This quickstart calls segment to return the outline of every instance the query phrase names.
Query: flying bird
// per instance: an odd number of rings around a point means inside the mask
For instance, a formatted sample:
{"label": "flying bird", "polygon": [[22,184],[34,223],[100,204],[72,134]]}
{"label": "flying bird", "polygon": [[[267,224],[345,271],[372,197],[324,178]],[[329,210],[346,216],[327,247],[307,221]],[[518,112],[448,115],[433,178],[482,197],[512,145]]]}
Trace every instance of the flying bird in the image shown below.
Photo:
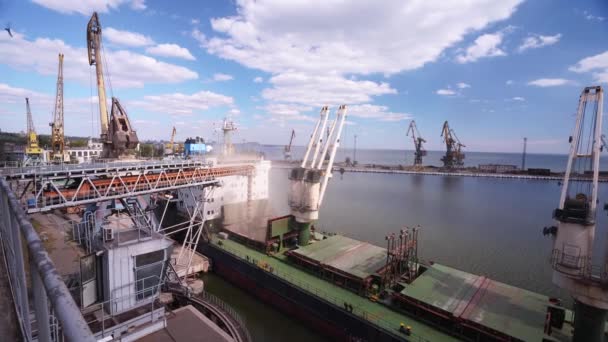
{"label": "flying bird", "polygon": [[4,28],[4,30],[8,32],[9,35],[12,39],[13,35],[11,29],[10,24],[8,24],[7,27]]}

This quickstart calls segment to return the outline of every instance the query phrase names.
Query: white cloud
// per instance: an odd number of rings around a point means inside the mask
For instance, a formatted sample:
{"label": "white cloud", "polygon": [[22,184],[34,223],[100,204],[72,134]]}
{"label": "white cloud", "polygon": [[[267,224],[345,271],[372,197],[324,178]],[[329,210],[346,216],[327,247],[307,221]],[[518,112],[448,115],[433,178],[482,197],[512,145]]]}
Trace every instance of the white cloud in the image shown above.
{"label": "white cloud", "polygon": [[34,3],[55,11],[66,14],[79,13],[85,15],[90,15],[94,12],[106,13],[110,10],[114,10],[121,6],[121,5],[130,3],[131,8],[135,10],[141,10],[146,9],[145,0],[60,0],[32,0]]}
{"label": "white cloud", "polygon": [[270,121],[276,121],[283,122],[288,120],[305,121],[316,121],[316,118],[309,116],[303,115],[302,112],[309,112],[313,110],[313,108],[309,106],[298,105],[292,104],[276,103],[272,103],[262,107],[256,107],[259,109],[264,110],[271,116]]}
{"label": "white cloud", "polygon": [[[90,67],[88,63],[87,49],[73,47],[58,39],[40,38],[33,40],[25,39],[22,34],[15,32],[14,37],[10,38],[6,35],[0,35],[0,59],[0,63],[7,65],[19,70],[34,71],[40,74],[55,76],[57,71],[57,53],[61,52],[65,54],[64,75],[66,80],[75,80],[87,85],[90,83]],[[108,64],[105,71],[110,71],[112,87],[143,87],[145,83],[176,83],[199,78],[197,73],[185,67],[159,61],[151,57],[124,50],[115,50],[105,49]]]}
{"label": "white cloud", "polygon": [[217,73],[213,75],[213,80],[221,82],[222,81],[229,81],[234,79],[234,77],[232,75],[220,73]]}
{"label": "white cloud", "polygon": [[515,101],[525,101],[525,98],[524,97],[516,96],[517,97],[513,97],[512,100]]}
{"label": "white cloud", "polygon": [[265,80],[261,77],[255,77],[253,80],[254,83],[261,83]]}
{"label": "white cloud", "polygon": [[283,73],[272,77],[268,80],[273,86],[273,88],[264,89],[262,93],[263,98],[270,101],[279,102],[288,102],[317,107],[325,105],[356,104],[370,102],[373,96],[389,94],[397,94],[396,90],[392,88],[386,83],[378,83],[370,81],[360,81],[352,80],[339,76],[313,76],[306,73]]}
{"label": "white cloud", "polygon": [[514,83],[514,81],[512,80],[508,80],[504,83],[507,85],[513,85]]}
{"label": "white cloud", "polygon": [[471,86],[469,84],[462,82],[460,82],[455,85],[460,89],[470,88]]}
{"label": "white cloud", "polygon": [[192,25],[196,25],[200,24],[200,20],[198,19],[193,19],[195,18],[191,19],[191,23]]}
{"label": "white cloud", "polygon": [[540,79],[539,79],[528,82],[528,85],[536,86],[541,87],[545,87],[560,86],[564,85],[573,84],[574,82],[570,80],[561,78],[542,78]]}
{"label": "white cloud", "polygon": [[159,44],[152,47],[147,48],[146,52],[150,54],[167,57],[173,57],[180,58],[188,60],[196,60],[194,56],[190,52],[189,50],[176,44]]}
{"label": "white cloud", "polygon": [[147,7],[145,3],[145,0],[132,0],[131,3],[130,7],[134,10],[139,11],[145,10]]}
{"label": "white cloud", "polygon": [[207,41],[206,37],[198,28],[194,28],[190,33],[193,38],[198,42],[201,47],[208,42]]}
{"label": "white cloud", "polygon": [[500,56],[504,56],[507,54],[498,46],[502,43],[503,35],[502,31],[491,34],[484,34],[478,37],[474,42],[474,43],[467,48],[464,54],[461,54],[455,57],[458,63],[465,63],[474,62],[481,58]]}
{"label": "white cloud", "polygon": [[436,92],[436,94],[444,96],[452,96],[457,94],[454,90],[448,89],[438,89]]}
{"label": "white cloud", "polygon": [[399,113],[391,112],[388,107],[384,106],[375,105],[369,104],[363,104],[361,105],[355,105],[347,107],[347,116],[349,116],[367,119],[374,119],[382,121],[392,122],[406,120],[412,118],[412,115],[405,113]]}
{"label": "white cloud", "polygon": [[102,29],[103,38],[115,44],[134,47],[140,47],[154,44],[154,41],[148,36],[139,33],[115,29],[111,27],[107,27],[109,28]]}
{"label": "white cloud", "polygon": [[601,22],[605,20],[607,18],[600,16],[594,15],[587,11],[584,11],[583,14],[587,20],[592,21],[596,21]]}
{"label": "white cloud", "polygon": [[528,37],[523,40],[522,44],[518,48],[518,52],[522,52],[529,49],[534,49],[555,44],[560,40],[562,34],[557,34],[552,36],[534,35]]}
{"label": "white cloud", "polygon": [[234,107],[234,101],[232,97],[227,96],[208,91],[202,91],[192,94],[177,93],[157,95],[146,95],[140,100],[135,100],[127,102],[130,108],[140,108],[145,110],[173,115],[191,115],[197,112],[205,111],[213,107],[219,107],[223,106]]}
{"label": "white cloud", "polygon": [[[520,0],[491,1],[473,0],[454,6],[451,2],[439,1],[424,1],[409,3],[400,0],[384,1],[382,7],[372,1],[351,2],[347,7],[340,1],[323,1],[321,6],[313,6],[306,2],[300,2],[271,0],[263,1],[244,0],[238,2],[237,16],[211,19],[212,28],[223,36],[210,38],[205,45],[209,52],[238,62],[249,67],[272,72],[283,72],[293,70],[317,73],[331,72],[368,74],[376,72],[390,74],[418,68],[437,59],[443,50],[459,42],[467,33],[487,27],[491,23],[506,19],[514,12]],[[403,22],[413,23],[411,29],[403,31]]]}
{"label": "white cloud", "polygon": [[592,72],[593,77],[596,82],[608,83],[608,51],[593,56],[587,57],[581,60],[575,65],[570,67],[569,70],[579,73]]}

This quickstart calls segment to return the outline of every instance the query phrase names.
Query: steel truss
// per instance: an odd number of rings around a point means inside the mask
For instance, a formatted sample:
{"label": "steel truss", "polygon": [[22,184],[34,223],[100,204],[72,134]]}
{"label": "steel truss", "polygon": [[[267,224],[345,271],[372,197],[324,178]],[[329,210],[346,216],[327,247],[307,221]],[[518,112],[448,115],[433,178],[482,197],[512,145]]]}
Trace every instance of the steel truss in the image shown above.
{"label": "steel truss", "polygon": [[219,182],[217,178],[234,175],[250,175],[255,168],[251,165],[235,165],[233,166],[184,168],[180,167],[163,169],[156,171],[148,171],[137,174],[117,172],[113,174],[85,174],[81,176],[61,179],[56,176],[44,177],[27,183],[21,195],[22,199],[31,190],[34,201],[29,197],[27,212],[32,213],[52,210],[108,200],[117,199],[195,186],[215,185]]}

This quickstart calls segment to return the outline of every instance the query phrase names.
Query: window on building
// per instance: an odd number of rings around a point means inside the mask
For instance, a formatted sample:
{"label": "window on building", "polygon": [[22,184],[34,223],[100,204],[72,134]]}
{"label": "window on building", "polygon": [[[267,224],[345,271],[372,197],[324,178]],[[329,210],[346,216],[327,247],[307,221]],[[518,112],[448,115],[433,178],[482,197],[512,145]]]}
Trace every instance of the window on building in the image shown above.
{"label": "window on building", "polygon": [[88,151],[84,151],[83,153],[85,157],[88,156]]}
{"label": "window on building", "polygon": [[137,300],[141,300],[151,296],[157,293],[162,274],[161,273],[164,266],[165,254],[165,250],[156,251],[135,256],[135,276],[136,282]]}
{"label": "window on building", "polygon": [[78,151],[78,156],[81,157],[82,155],[82,151]]}

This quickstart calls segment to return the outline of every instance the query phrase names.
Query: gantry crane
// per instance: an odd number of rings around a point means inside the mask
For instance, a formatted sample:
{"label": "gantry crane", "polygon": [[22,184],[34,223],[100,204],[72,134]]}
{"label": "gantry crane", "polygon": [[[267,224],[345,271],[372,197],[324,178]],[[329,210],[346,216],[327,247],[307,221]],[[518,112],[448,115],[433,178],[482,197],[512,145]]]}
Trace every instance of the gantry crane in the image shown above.
{"label": "gantry crane", "polygon": [[413,119],[410,123],[406,136],[410,136],[410,132],[414,143],[415,153],[414,166],[422,166],[422,157],[427,155],[427,153],[421,145],[427,141],[421,137],[414,120]]}
{"label": "gantry crane", "polygon": [[441,137],[443,137],[444,142],[446,146],[446,152],[445,156],[440,159],[444,163],[444,167],[448,168],[459,167],[464,165],[463,160],[465,157],[464,153],[461,150],[461,148],[466,146],[460,142],[453,129],[449,127],[448,121],[445,121],[442,130]]}
{"label": "gantry crane", "polygon": [[39,145],[39,142],[37,134],[35,130],[29,100],[29,98],[25,98],[26,102],[27,138],[27,144],[25,150],[25,158],[24,165],[31,165],[39,163],[43,158],[43,152]]}
{"label": "gantry crane", "polygon": [[96,65],[96,74],[100,114],[101,136],[101,140],[103,144],[102,158],[118,158],[130,152],[137,147],[139,142],[136,132],[131,125],[127,114],[117,98],[112,97],[112,103],[110,115],[108,116],[102,58],[102,29],[99,21],[98,14],[94,12],[87,26],[87,42],[89,65]]}
{"label": "gantry crane", "polygon": [[56,98],[53,116],[53,122],[50,123],[51,129],[51,144],[50,159],[55,163],[69,162],[70,158],[64,149],[65,145],[64,130],[64,113],[63,90],[63,63],[64,55],[60,53],[59,56],[58,75],[56,89]]}
{"label": "gantry crane", "polygon": [[289,144],[284,147],[284,159],[287,160],[291,160],[291,149],[293,141],[293,140],[295,137],[295,130],[292,129],[292,131],[290,139]]}
{"label": "gantry crane", "polygon": [[[580,97],[574,131],[569,140],[571,145],[558,208],[553,212],[553,218],[558,221],[551,259],[553,274],[553,283],[570,292],[575,301],[574,310],[574,330],[573,341],[599,342],[604,340],[606,320],[608,316],[608,262],[607,257],[593,258],[596,222],[596,211],[598,203],[599,176],[602,124],[603,89],[599,86],[585,88]],[[590,173],[593,180],[584,182],[574,177]]]}
{"label": "gantry crane", "polygon": [[[329,180],[332,176],[332,168],[346,117],[346,106],[342,105],[338,109],[336,117],[331,124],[329,137],[324,141],[325,130],[330,112],[327,106],[322,108],[319,121],[317,122],[309,142],[301,165],[291,170],[289,177],[290,181],[290,191],[288,195],[288,201],[292,214],[295,218],[298,231],[298,245],[305,245],[309,244],[311,224],[318,219],[318,212],[322,203]],[[324,167],[325,155],[330,156]],[[311,154],[313,147],[315,151]]]}

